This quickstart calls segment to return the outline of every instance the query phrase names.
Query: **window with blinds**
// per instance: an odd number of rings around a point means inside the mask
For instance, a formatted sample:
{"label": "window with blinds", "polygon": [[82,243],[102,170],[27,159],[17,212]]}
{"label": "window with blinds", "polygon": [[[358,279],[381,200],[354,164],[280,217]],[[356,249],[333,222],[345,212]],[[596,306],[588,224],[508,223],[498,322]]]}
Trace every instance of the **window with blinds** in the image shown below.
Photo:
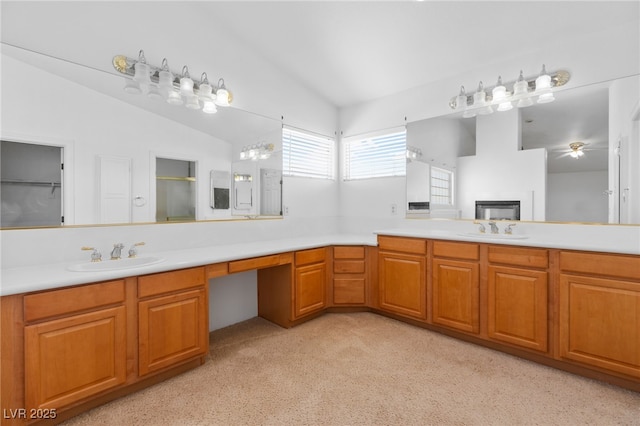
{"label": "window with blinds", "polygon": [[451,171],[434,167],[431,167],[431,205],[440,205],[453,206],[453,172]]}
{"label": "window with blinds", "polygon": [[361,137],[345,138],[344,143],[344,180],[351,180],[381,177],[406,176],[406,130],[402,130],[369,137]]}
{"label": "window with blinds", "polygon": [[285,128],[283,130],[283,175],[288,176],[309,177],[313,178],[330,179],[334,179],[334,152],[335,140],[330,138],[302,132]]}

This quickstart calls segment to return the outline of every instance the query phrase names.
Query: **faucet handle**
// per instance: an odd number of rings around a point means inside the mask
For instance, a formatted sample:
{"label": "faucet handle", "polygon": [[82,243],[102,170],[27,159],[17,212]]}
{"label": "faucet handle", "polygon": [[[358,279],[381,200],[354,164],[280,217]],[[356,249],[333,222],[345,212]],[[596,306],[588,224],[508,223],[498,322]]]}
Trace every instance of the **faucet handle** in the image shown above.
{"label": "faucet handle", "polygon": [[481,233],[485,233],[486,231],[486,229],[484,225],[480,222],[478,223],[479,225],[479,232]]}
{"label": "faucet handle", "polygon": [[497,234],[499,233],[499,229],[495,221],[490,221],[488,223],[491,229],[491,233],[493,234]]}
{"label": "faucet handle", "polygon": [[516,223],[512,223],[507,225],[504,231],[505,234],[512,234],[512,227],[517,225]]}
{"label": "faucet handle", "polygon": [[86,251],[93,251],[91,255],[91,262],[100,262],[102,259],[102,255],[96,248],[92,247],[83,246],[82,248],[81,246],[81,250]]}
{"label": "faucet handle", "polygon": [[128,257],[131,258],[136,257],[137,255],[137,249],[136,247],[140,246],[145,245],[145,242],[139,242],[132,245],[128,252]]}

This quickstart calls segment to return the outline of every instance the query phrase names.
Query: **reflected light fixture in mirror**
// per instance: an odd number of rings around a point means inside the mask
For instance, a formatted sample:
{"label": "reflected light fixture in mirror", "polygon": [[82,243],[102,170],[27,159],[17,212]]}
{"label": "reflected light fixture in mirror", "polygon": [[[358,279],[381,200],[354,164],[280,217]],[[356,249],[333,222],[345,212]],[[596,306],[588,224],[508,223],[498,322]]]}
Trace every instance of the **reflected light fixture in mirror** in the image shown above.
{"label": "reflected light fixture in mirror", "polygon": [[419,148],[411,146],[407,146],[406,153],[406,157],[409,162],[412,161],[416,160],[422,157],[422,152]]}
{"label": "reflected light fixture in mirror", "polygon": [[497,85],[488,93],[481,81],[476,92],[471,96],[467,95],[463,85],[458,96],[451,98],[449,105],[454,110],[463,111],[463,117],[467,118],[474,117],[479,114],[490,114],[494,112],[493,105],[498,105],[497,111],[506,111],[512,109],[514,101],[519,109],[533,104],[533,98],[537,96],[537,104],[549,103],[555,100],[552,89],[566,84],[570,78],[570,74],[564,70],[559,70],[552,74],[547,73],[545,64],[536,79],[525,80],[521,70],[518,80],[513,83],[513,89],[511,93],[502,82],[502,78],[498,77]]}
{"label": "reflected light fixture in mirror", "polygon": [[240,160],[252,160],[254,161],[268,159],[273,152],[274,148],[274,144],[260,143],[243,147],[240,153]]}
{"label": "reflected light fixture in mirror", "polygon": [[137,60],[123,55],[118,55],[114,57],[112,62],[115,69],[125,76],[125,85],[124,89],[127,93],[134,94],[146,93],[150,98],[163,99],[171,105],[182,105],[190,109],[199,109],[208,114],[214,114],[217,110],[216,106],[229,107],[233,97],[226,87],[224,79],[220,78],[216,88],[209,83],[206,73],[203,72],[199,83],[190,78],[188,67],[184,66],[179,77],[175,77],[169,68],[167,58],[163,59],[162,64],[160,68],[148,64],[142,50],[140,50]]}
{"label": "reflected light fixture in mirror", "polygon": [[585,144],[582,142],[574,142],[569,144],[569,145],[571,149],[570,156],[573,158],[578,159],[584,155],[584,153],[583,149]]}

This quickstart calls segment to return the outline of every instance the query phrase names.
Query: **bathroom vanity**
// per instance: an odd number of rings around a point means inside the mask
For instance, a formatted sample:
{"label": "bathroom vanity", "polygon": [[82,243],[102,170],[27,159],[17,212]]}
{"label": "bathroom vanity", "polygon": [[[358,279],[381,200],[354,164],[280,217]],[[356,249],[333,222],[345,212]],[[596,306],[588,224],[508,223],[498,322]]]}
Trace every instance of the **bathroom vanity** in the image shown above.
{"label": "bathroom vanity", "polygon": [[[387,230],[376,237],[340,236],[276,241],[194,249],[167,254],[165,261],[133,269],[82,274],[57,265],[44,266],[31,273],[40,275],[39,288],[2,295],[2,424],[53,423],[203,364],[208,356],[208,317],[209,279],[257,269],[258,314],[282,327],[292,327],[326,312],[370,311],[557,368],[640,391],[640,255],[568,249],[525,239],[481,239],[452,234]],[[29,272],[17,269],[4,275],[14,282],[29,278]]]}

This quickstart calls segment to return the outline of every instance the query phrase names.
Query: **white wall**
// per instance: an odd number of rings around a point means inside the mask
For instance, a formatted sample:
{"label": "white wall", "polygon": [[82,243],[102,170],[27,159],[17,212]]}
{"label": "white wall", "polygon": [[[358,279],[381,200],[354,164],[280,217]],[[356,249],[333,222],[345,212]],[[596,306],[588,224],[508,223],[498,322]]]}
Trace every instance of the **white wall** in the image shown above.
{"label": "white wall", "polygon": [[101,223],[96,197],[100,183],[96,181],[96,155],[127,157],[132,161],[132,195],[142,197],[148,202],[142,207],[133,207],[132,218],[134,222],[155,222],[154,200],[155,196],[155,156],[196,161],[198,188],[197,218],[210,216],[208,185],[210,170],[230,170],[231,158],[231,147],[229,143],[88,89],[2,54],[2,137],[15,140],[58,144],[64,145],[70,152],[72,161],[65,163],[65,173],[74,179],[64,188],[67,201],[65,212],[67,224],[90,224]]}
{"label": "white wall", "polygon": [[[398,126],[452,113],[448,104],[451,97],[457,95],[460,87],[475,88],[481,79],[491,85],[500,74],[505,82],[515,80],[521,68],[527,77],[537,75],[543,62],[549,71],[566,68],[571,74],[571,80],[565,87],[566,89],[640,73],[640,29],[634,21],[607,30],[593,33],[586,32],[542,47],[537,50],[513,54],[507,61],[491,61],[491,57],[474,69],[451,71],[451,77],[372,101],[343,108],[339,111],[339,130],[344,137]],[[347,227],[361,227],[367,222],[369,230],[399,223],[391,214],[381,214],[393,203],[405,202],[400,193],[403,185],[393,178],[389,181],[379,180],[358,183],[340,182],[341,215],[346,219]],[[516,171],[530,171],[533,180],[538,183],[544,179],[540,174],[546,172],[546,167],[541,171],[536,171],[528,165],[529,161],[546,162],[544,153],[528,150],[513,154],[513,159],[496,166],[496,162],[487,159],[487,164],[478,166],[476,172],[483,173],[488,169],[501,168],[504,176],[513,176]],[[500,181],[502,190],[513,187],[519,192],[537,191],[534,206],[537,220],[544,220],[545,206],[539,195],[544,193],[545,185],[514,181]],[[461,172],[464,160],[458,162],[457,171]],[[375,199],[364,199],[363,194],[373,195]]]}
{"label": "white wall", "polygon": [[560,222],[586,222],[607,223],[608,202],[607,197],[604,193],[608,185],[607,171],[593,171],[591,172],[567,173],[548,173],[547,178],[547,211],[546,220]]}
{"label": "white wall", "polygon": [[545,221],[546,179],[546,153],[545,149],[519,150],[521,143],[520,111],[515,108],[509,111],[483,116],[478,116],[476,120],[476,155],[458,158],[458,194],[457,199],[462,218],[471,219],[475,218],[475,200],[521,200],[521,220]]}
{"label": "white wall", "polygon": [[[640,77],[634,76],[614,82],[610,87],[609,94],[609,189],[613,191],[609,204],[609,221],[614,223],[618,221],[618,213],[620,218],[620,223],[640,223],[640,161]],[[618,167],[618,160],[615,149],[620,143],[620,182],[618,187],[610,183],[617,181]],[[618,205],[620,199],[620,212],[618,212]]]}

